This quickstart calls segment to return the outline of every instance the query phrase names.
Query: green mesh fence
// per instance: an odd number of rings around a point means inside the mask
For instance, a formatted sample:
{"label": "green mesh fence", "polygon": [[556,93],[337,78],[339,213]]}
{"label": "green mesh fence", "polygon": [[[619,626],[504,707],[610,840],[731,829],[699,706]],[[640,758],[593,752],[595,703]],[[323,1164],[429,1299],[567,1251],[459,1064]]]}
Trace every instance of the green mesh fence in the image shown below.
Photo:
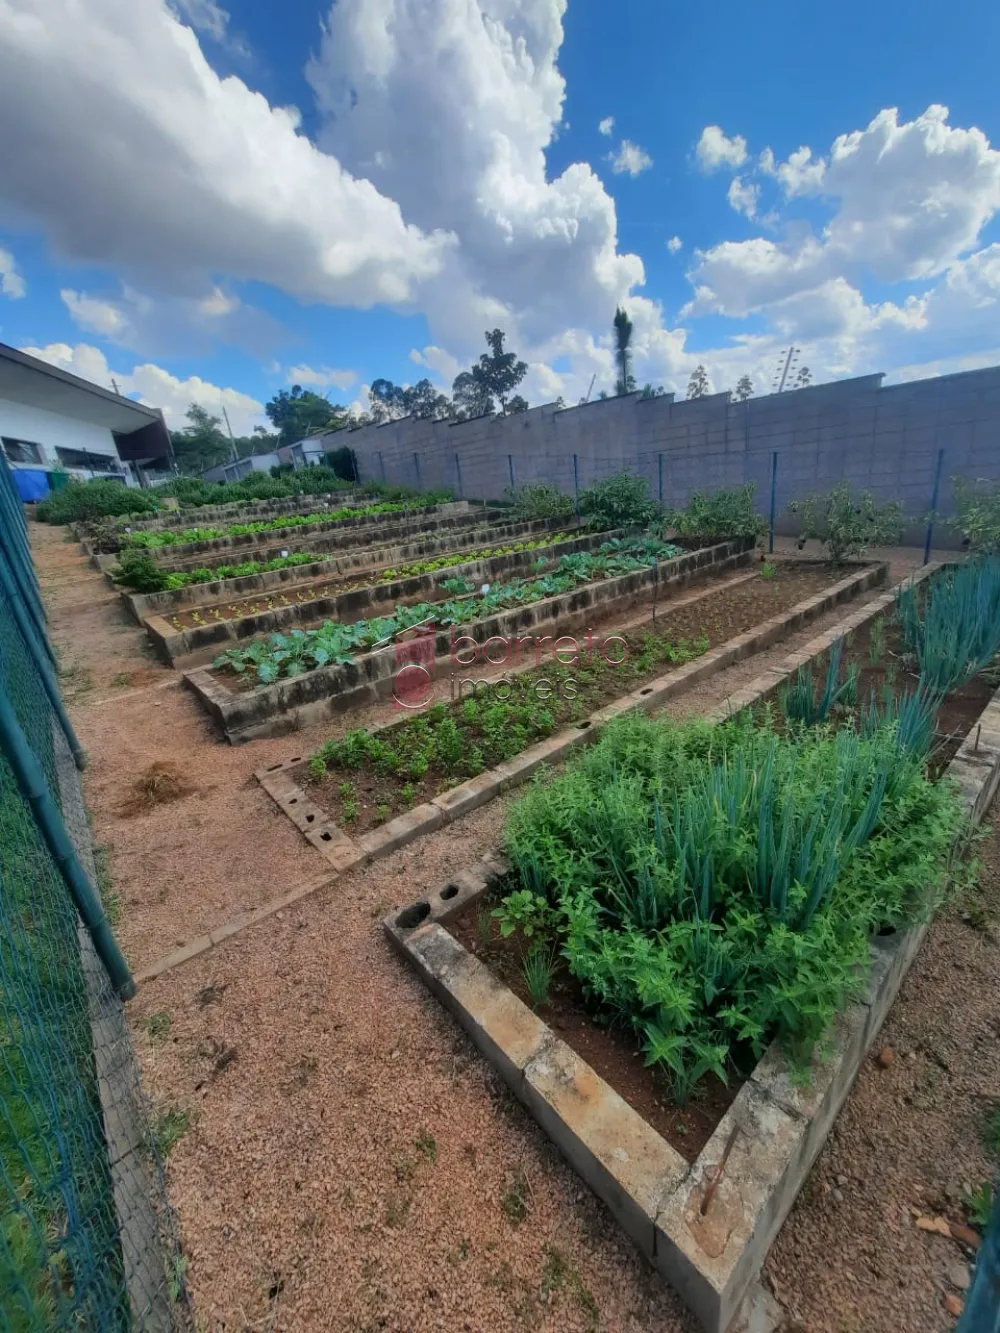
{"label": "green mesh fence", "polygon": [[[28,800],[6,727],[0,745],[0,1333],[164,1331],[190,1327],[180,1256],[136,1063],[121,1004],[41,830],[37,806]],[[0,460],[0,700],[27,742],[85,873],[96,883],[90,835],[76,765],[43,683],[45,647],[37,634],[26,634],[11,602],[11,587],[21,596],[32,573],[18,567],[20,506],[11,507],[10,474]]]}

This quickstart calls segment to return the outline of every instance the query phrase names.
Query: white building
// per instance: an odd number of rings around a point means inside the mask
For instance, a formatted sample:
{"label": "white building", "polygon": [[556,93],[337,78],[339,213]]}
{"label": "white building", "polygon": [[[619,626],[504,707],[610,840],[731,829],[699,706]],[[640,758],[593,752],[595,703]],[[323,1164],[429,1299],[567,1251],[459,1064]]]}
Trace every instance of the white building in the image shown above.
{"label": "white building", "polygon": [[82,480],[100,477],[135,486],[148,484],[150,471],[162,476],[172,463],[170,436],[161,411],[136,402],[8,346],[0,342],[0,446],[10,464],[23,499],[40,499],[50,490],[48,474],[58,469]]}

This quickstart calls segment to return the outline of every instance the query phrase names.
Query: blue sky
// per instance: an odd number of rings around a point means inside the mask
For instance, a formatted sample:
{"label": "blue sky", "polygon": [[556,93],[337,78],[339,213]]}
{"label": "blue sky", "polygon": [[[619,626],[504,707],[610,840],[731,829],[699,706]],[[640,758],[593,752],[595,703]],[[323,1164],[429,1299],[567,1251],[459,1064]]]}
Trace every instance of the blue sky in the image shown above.
{"label": "blue sky", "polygon": [[682,393],[695,364],[705,364],[714,390],[731,389],[744,372],[765,392],[781,349],[794,342],[816,381],[881,370],[899,379],[1000,361],[1000,102],[994,66],[1000,43],[1000,9],[981,0],[937,4],[846,0],[835,10],[771,0],[756,4],[583,0],[310,0],[174,0],[0,0],[0,111],[19,131],[0,142],[0,338],[158,405],[179,425],[188,402],[227,408],[238,431],[261,421],[265,399],[296,379],[360,409],[372,379],[449,381],[481,350],[483,329],[499,324],[531,367],[524,387],[532,403],[613,385],[609,322],[620,301],[634,318],[636,376]]}

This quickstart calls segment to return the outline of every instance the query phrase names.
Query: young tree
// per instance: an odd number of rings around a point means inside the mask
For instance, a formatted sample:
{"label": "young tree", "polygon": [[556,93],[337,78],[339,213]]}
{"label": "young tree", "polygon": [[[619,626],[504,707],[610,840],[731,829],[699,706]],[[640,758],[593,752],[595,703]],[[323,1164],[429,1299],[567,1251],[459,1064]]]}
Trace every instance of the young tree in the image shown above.
{"label": "young tree", "polygon": [[736,401],[742,402],[746,401],[754,395],[754,388],[749,374],[744,374],[739,380],[735,388],[734,397]]}
{"label": "young tree", "polygon": [[183,472],[196,474],[229,460],[232,454],[230,442],[227,436],[222,430],[222,420],[193,402],[185,414],[189,424],[180,431],[171,432],[171,441],[177,466]]}
{"label": "young tree", "polygon": [[709,392],[709,382],[707,373],[704,366],[699,364],[691,375],[686,395],[689,400],[706,396]]}
{"label": "young tree", "polygon": [[614,393],[619,396],[634,392],[636,385],[631,369],[631,354],[630,347],[633,330],[633,325],[623,307],[617,307],[613,323],[615,340],[615,356],[618,372]]}
{"label": "young tree", "polygon": [[272,423],[278,430],[281,445],[289,445],[313,434],[341,429],[346,423],[346,409],[339,405],[331,405],[327,399],[310,390],[304,390],[298,385],[293,385],[291,391],[283,390],[265,404],[265,410]]}
{"label": "young tree", "polygon": [[[509,410],[508,400],[527,373],[527,364],[517,359],[516,354],[504,351],[505,332],[497,328],[484,334],[490,352],[482,354],[471,370],[458,376],[453,384],[453,395],[457,404],[462,400],[461,406],[468,416],[479,415],[494,410],[494,402],[499,403],[500,415],[507,415]],[[480,406],[477,413],[465,406],[467,401],[470,406]]]}
{"label": "young tree", "polygon": [[799,388],[807,387],[811,384],[812,378],[811,370],[808,367],[804,366],[799,369],[796,379],[794,387]]}
{"label": "young tree", "polygon": [[650,381],[644,385],[640,395],[641,399],[649,399],[665,395],[665,390],[662,385],[654,386]]}

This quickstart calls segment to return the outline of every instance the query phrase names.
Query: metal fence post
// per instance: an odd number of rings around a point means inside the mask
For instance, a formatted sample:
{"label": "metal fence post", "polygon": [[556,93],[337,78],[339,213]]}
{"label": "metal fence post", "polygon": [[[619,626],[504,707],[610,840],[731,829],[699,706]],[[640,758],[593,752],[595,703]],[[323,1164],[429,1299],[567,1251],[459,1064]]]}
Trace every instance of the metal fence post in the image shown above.
{"label": "metal fence post", "polygon": [[508,454],[509,479],[511,492],[516,494],[516,489],[515,474],[512,454]]}
{"label": "metal fence post", "polygon": [[420,460],[417,452],[414,452],[413,457],[415,466],[416,486],[418,492],[422,492],[423,488],[421,476]]}
{"label": "metal fence post", "polygon": [[776,516],[776,494],[778,459],[778,452],[773,450],[772,457],[771,490],[770,499],[769,542],[769,553],[773,553],[774,549],[775,524]]}
{"label": "metal fence post", "polygon": [[386,484],[386,472],[383,454],[382,451],[378,451],[382,483]]}
{"label": "metal fence post", "polygon": [[457,485],[457,494],[459,499],[463,499],[463,486],[460,461],[459,454],[456,452],[454,456],[455,462]]}
{"label": "metal fence post", "polygon": [[660,505],[663,506],[663,454],[661,451],[658,455],[658,500]]}
{"label": "metal fence post", "polygon": [[135,983],[105,916],[98,897],[77,856],[60,812],[51,795],[41,766],[32,751],[6,694],[0,691],[0,745],[22,793],[32,810],[36,825],[41,833],[116,991],[125,999],[135,995]]}
{"label": "metal fence post", "polygon": [[944,455],[945,451],[943,447],[938,450],[930,514],[926,533],[923,564],[926,565],[930,561],[935,517],[939,501],[939,491]]}
{"label": "metal fence post", "polygon": [[574,452],[573,457],[574,487],[575,501],[575,506],[577,518],[580,518],[579,481],[578,456]]}

